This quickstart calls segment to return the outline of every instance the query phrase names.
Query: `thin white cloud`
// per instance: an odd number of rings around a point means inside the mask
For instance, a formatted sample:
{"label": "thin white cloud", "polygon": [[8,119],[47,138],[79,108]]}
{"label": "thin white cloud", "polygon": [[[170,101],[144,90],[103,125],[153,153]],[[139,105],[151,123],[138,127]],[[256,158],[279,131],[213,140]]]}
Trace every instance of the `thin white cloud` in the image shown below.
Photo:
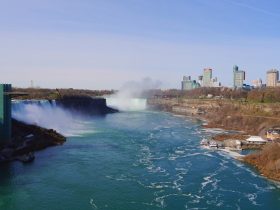
{"label": "thin white cloud", "polygon": [[256,7],[252,5],[246,4],[233,0],[223,0],[237,6],[249,9],[254,11],[257,12],[268,15],[276,17],[280,17],[280,14],[272,12],[271,11]]}

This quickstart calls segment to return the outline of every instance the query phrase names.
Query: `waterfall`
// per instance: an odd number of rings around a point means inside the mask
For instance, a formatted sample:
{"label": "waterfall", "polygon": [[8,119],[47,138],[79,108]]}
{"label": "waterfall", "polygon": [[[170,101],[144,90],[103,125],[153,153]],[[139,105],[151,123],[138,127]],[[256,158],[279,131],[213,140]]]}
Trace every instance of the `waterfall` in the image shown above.
{"label": "waterfall", "polygon": [[17,100],[12,102],[12,117],[17,120],[30,124],[37,125],[49,129],[53,129],[62,134],[66,136],[73,136],[81,134],[81,132],[85,130],[85,121],[81,117],[74,114],[56,105],[55,101],[41,100],[33,100],[17,101]]}
{"label": "waterfall", "polygon": [[147,100],[143,98],[130,98],[114,97],[115,96],[106,98],[107,104],[110,107],[115,108],[121,111],[141,111],[146,109],[146,106]]}

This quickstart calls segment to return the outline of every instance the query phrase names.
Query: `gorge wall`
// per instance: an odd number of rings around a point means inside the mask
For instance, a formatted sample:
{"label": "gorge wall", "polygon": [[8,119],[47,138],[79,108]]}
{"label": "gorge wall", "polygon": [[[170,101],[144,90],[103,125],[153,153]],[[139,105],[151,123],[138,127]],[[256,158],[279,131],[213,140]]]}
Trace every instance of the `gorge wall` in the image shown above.
{"label": "gorge wall", "polygon": [[172,112],[173,113],[197,117],[207,120],[208,124],[207,127],[218,128],[223,128],[229,130],[238,130],[247,132],[249,134],[255,135],[262,134],[264,130],[270,127],[274,127],[280,125],[280,104],[276,103],[271,104],[261,103],[250,103],[234,100],[216,99],[218,100],[210,99],[193,99],[171,98],[153,98],[148,100],[148,104],[150,108],[155,109]]}

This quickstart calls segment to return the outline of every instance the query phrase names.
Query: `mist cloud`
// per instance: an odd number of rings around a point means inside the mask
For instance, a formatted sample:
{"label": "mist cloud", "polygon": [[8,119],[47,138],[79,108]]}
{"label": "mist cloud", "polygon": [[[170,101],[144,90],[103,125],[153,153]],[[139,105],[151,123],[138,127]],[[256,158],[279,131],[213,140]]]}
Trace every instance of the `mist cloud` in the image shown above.
{"label": "mist cloud", "polygon": [[116,108],[122,111],[136,111],[145,110],[146,108],[146,94],[149,90],[156,89],[160,88],[160,87],[162,83],[159,81],[152,80],[151,78],[145,78],[140,81],[131,81],[127,82],[119,89],[117,93],[107,98],[107,102],[109,106]]}

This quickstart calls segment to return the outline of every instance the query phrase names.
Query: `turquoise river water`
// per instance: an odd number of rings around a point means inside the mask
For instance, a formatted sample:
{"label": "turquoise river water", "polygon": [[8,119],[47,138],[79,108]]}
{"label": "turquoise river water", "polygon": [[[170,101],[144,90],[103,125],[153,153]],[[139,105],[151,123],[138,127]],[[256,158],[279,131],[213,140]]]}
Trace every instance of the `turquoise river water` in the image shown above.
{"label": "turquoise river water", "polygon": [[242,163],[223,153],[207,150],[200,148],[199,143],[202,138],[211,134],[212,130],[202,130],[199,122],[165,113],[148,111],[135,111],[107,115],[106,117],[83,121],[76,127],[80,129],[75,135],[71,135],[63,146],[53,147],[36,153],[36,160],[30,164],[24,164],[16,162],[0,167],[0,209],[7,210],[104,210],[158,210],[209,209],[259,209],[280,210],[280,189],[276,184],[262,177],[251,167]]}

